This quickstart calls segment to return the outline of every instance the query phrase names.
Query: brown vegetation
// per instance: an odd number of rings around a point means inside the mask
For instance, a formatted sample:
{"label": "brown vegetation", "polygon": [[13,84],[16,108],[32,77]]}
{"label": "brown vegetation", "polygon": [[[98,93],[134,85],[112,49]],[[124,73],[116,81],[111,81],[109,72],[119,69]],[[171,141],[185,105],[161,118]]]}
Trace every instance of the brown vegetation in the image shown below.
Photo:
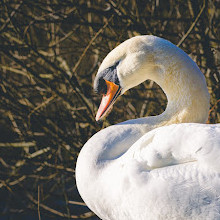
{"label": "brown vegetation", "polygon": [[116,1],[92,0],[35,0],[2,0],[0,6],[0,123],[0,216],[9,216],[13,219],[17,219],[28,214],[35,215],[37,219],[59,218],[76,219],[86,218],[95,219],[92,212],[85,208],[76,191],[74,172],[77,156],[84,143],[95,133],[102,128],[128,119],[159,114],[166,108],[166,97],[156,84],[148,81],[128,92],[115,104],[114,109],[101,126],[95,122],[95,113],[101,99],[93,93],[92,84],[94,77],[101,62],[108,52],[123,41],[135,35],[152,34],[165,38],[176,44],[191,56],[197,63],[206,77],[207,82],[211,96],[211,103],[209,123],[215,123],[220,122],[220,28],[220,0],[188,0],[184,1],[140,0],[120,0]]}

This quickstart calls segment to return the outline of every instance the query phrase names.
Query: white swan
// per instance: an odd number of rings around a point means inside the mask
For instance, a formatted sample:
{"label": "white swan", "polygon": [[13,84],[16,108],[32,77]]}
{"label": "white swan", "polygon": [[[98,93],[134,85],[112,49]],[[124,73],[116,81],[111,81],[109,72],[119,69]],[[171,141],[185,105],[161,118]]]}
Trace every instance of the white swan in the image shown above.
{"label": "white swan", "polygon": [[126,121],[102,130],[93,136],[84,146],[79,155],[76,168],[76,178],[77,186],[81,196],[91,210],[95,212],[103,220],[127,220],[188,219],[207,219],[212,220],[220,219],[220,125],[195,124],[199,123],[205,123],[207,119],[209,106],[209,96],[204,77],[197,66],[188,55],[171,43],[163,39],[153,36],[138,36],[125,41],[109,53],[100,66],[94,85],[96,91],[104,94],[96,119],[98,120],[104,116],[119,95],[148,79],[152,80],[159,84],[167,96],[168,104],[165,112],[158,116],[149,117]]}

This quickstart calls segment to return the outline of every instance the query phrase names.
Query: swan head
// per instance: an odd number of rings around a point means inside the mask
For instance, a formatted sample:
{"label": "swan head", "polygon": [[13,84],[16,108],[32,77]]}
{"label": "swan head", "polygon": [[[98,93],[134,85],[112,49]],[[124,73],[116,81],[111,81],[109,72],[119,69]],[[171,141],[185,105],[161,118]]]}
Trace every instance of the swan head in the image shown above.
{"label": "swan head", "polygon": [[[111,108],[117,98],[131,88],[136,86],[148,79],[155,81],[164,91],[168,99],[168,104],[176,102],[180,106],[180,97],[181,95],[183,105],[188,105],[192,100],[187,100],[183,97],[187,97],[191,98],[193,94],[205,99],[205,103],[209,108],[209,96],[205,80],[203,75],[197,66],[187,54],[170,42],[164,39],[150,35],[145,35],[143,36],[137,36],[127,40],[119,45],[108,54],[100,65],[99,69],[94,81],[94,90],[98,93],[103,95],[101,103],[96,116],[97,121],[103,118]],[[191,91],[190,89],[190,84],[193,84]]]}
{"label": "swan head", "polygon": [[157,67],[153,61],[154,58],[153,53],[153,42],[158,38],[154,36],[138,36],[127,40],[118,46],[109,53],[105,58],[100,66],[97,74],[94,81],[94,89],[96,93],[104,95],[103,96],[96,118],[97,121],[103,118],[112,106],[118,97],[131,88],[141,83],[147,79],[153,78],[145,73],[153,73]]}

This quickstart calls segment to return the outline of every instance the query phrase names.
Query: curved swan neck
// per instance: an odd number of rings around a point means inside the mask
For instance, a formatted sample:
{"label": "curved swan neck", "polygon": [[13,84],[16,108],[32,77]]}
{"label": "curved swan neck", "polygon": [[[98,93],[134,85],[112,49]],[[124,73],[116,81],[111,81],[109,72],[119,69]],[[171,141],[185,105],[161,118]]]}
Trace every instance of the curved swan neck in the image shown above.
{"label": "curved swan neck", "polygon": [[180,49],[175,46],[171,47],[169,46],[167,49],[162,51],[158,50],[155,54],[154,58],[155,60],[155,64],[159,64],[157,67],[155,72],[149,77],[158,84],[163,90],[167,97],[168,103],[165,111],[160,115],[155,118],[155,120],[158,120],[158,124],[168,124],[190,122],[200,123],[204,123],[207,121],[209,108],[209,102],[210,98],[205,80],[205,78],[196,64],[191,58]]}

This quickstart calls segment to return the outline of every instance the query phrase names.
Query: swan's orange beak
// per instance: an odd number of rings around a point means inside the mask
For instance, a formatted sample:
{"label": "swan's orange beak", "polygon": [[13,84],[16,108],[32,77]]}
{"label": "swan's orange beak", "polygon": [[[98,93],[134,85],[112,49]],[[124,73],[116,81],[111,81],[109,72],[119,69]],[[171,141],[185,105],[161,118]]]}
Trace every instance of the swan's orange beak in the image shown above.
{"label": "swan's orange beak", "polygon": [[107,88],[107,92],[102,98],[101,103],[97,112],[96,117],[96,121],[98,121],[104,117],[109,110],[113,105],[116,100],[116,99],[120,94],[121,91],[120,86],[119,86],[112,82],[105,80],[106,82]]}

